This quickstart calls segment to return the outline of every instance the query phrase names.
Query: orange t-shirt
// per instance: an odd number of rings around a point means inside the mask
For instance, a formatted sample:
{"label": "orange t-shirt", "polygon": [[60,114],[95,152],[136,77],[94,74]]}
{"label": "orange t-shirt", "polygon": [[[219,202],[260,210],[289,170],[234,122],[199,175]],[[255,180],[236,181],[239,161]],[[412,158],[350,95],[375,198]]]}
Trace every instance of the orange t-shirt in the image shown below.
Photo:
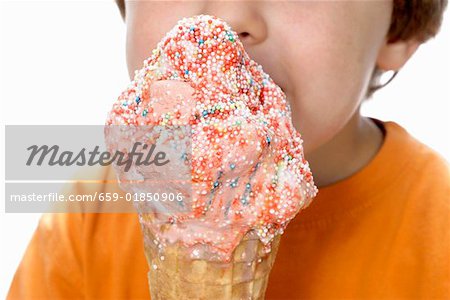
{"label": "orange t-shirt", "polygon": [[[450,299],[450,169],[448,164],[441,156],[412,137],[400,126],[393,122],[376,122],[385,127],[385,140],[379,152],[368,165],[350,177],[335,184],[319,189],[319,194],[309,207],[299,213],[289,225],[283,237],[270,279],[266,295],[267,299],[405,298]],[[150,299],[147,278],[148,266],[144,255],[142,238],[137,214],[44,214],[12,282],[8,299],[52,298],[121,299]],[[103,191],[114,191],[118,189],[117,185],[104,185]],[[75,192],[84,193],[88,187],[78,184]],[[112,174],[103,174],[109,179]]]}

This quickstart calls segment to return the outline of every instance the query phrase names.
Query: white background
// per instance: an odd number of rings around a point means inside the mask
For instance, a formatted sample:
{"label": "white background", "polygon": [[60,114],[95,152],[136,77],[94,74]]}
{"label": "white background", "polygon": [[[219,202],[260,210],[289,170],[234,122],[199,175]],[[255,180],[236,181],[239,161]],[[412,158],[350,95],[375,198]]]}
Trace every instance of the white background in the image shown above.
{"label": "white background", "polygon": [[[129,82],[125,61],[125,27],[113,1],[56,1],[50,2],[34,1],[26,2],[0,2],[0,89],[1,105],[0,113],[2,125],[7,124],[103,124],[112,103]],[[393,120],[405,127],[410,133],[450,160],[450,26],[448,13],[440,34],[434,39],[423,45],[390,85],[365,104],[362,113],[384,120]],[[5,297],[13,275],[37,223],[40,214],[5,214],[3,199],[0,217],[1,240],[0,277],[0,299]],[[1,164],[4,171],[4,127],[1,131]],[[4,185],[0,184],[0,196],[4,199]],[[3,183],[4,174],[2,170],[0,177]]]}

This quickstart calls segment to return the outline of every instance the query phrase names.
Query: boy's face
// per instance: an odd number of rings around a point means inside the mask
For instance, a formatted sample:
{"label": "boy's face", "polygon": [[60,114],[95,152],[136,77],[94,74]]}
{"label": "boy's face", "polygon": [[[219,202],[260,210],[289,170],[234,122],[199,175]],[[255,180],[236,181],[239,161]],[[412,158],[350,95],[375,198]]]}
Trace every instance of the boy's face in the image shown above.
{"label": "boy's face", "polygon": [[224,20],[240,35],[242,43],[252,59],[262,65],[264,70],[284,90],[291,105],[294,125],[303,134],[305,153],[310,152],[327,142],[339,132],[355,112],[365,94],[380,48],[383,44],[389,28],[392,9],[392,2],[382,1],[228,1],[221,2],[201,1],[126,1],[127,45],[127,61],[130,78],[134,78],[134,71],[142,68],[144,59],[148,58],[159,41],[182,17],[204,14],[214,15]]}

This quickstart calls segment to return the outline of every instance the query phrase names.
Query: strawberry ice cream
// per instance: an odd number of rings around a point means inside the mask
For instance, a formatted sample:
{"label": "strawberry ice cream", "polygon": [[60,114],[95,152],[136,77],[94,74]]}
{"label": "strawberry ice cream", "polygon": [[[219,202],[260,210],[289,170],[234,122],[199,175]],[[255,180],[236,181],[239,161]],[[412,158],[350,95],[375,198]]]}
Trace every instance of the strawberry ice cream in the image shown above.
{"label": "strawberry ice cream", "polygon": [[[182,158],[189,162],[177,172],[189,172],[190,199],[183,204],[189,208],[186,212],[175,211],[167,213],[141,213],[141,222],[163,248],[171,243],[179,243],[192,250],[189,254],[193,257],[227,260],[246,233],[253,231],[268,249],[273,238],[281,233],[300,210],[307,207],[317,192],[308,164],[304,157],[301,137],[292,124],[290,107],[282,90],[246,52],[236,33],[222,20],[214,16],[200,15],[195,17],[182,19],[158,44],[140,70],[136,71],[134,80],[115,102],[107,120],[107,125],[147,126],[163,126],[174,128],[178,126],[189,126],[191,152]],[[118,178],[123,182],[131,176],[119,171]],[[148,179],[144,171],[135,169],[132,173]],[[107,140],[111,148],[118,147],[107,135]],[[169,179],[161,188],[169,187],[171,183]],[[159,169],[154,168],[150,173],[154,175]],[[145,186],[140,186],[138,190],[145,190]],[[132,190],[129,184],[124,186]]]}

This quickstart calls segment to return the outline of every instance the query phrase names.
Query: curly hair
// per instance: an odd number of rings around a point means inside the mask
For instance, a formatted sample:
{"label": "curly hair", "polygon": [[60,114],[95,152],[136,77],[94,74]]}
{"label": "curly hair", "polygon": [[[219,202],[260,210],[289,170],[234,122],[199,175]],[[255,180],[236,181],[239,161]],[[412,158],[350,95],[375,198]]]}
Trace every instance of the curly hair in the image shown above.
{"label": "curly hair", "polygon": [[[437,34],[441,26],[443,15],[449,0],[393,0],[393,8],[390,27],[387,36],[389,44],[397,41],[415,39],[420,42],[424,43]],[[380,86],[379,82],[383,71],[375,67],[373,72],[370,84],[366,94],[366,98],[370,98],[374,92],[385,86],[391,82],[393,78],[398,74],[396,70],[390,80]],[[115,0],[123,20],[126,14],[124,0]]]}

